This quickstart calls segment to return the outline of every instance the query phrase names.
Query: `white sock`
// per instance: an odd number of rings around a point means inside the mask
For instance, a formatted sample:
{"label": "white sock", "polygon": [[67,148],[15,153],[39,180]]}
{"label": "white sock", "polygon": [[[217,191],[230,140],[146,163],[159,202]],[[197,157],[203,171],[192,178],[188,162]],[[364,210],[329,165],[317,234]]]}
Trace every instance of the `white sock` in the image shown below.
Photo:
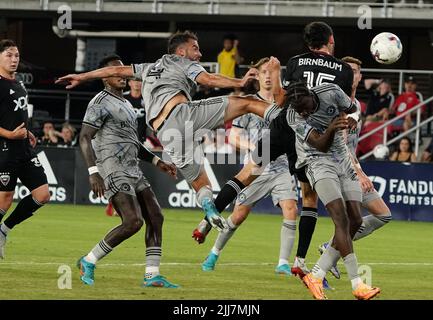
{"label": "white sock", "polygon": [[221,250],[217,248],[214,246],[213,246],[211,250],[211,252],[218,256],[219,256],[220,252],[221,252]]}
{"label": "white sock", "polygon": [[97,264],[95,263],[99,260],[97,258],[92,251],[88,253],[88,254],[84,259],[88,262],[92,263],[93,264]]}
{"label": "white sock", "polygon": [[145,271],[145,277],[146,279],[150,279],[160,274],[159,270],[159,266],[146,266]]}
{"label": "white sock", "polygon": [[1,225],[0,223],[0,228],[2,232],[6,235],[8,234],[11,229],[7,227],[3,222]]}
{"label": "white sock", "polygon": [[360,277],[358,277],[351,280],[352,287],[352,290],[356,290],[360,283],[362,283],[362,281]]}
{"label": "white sock", "polygon": [[278,266],[280,266],[286,264],[288,265],[289,263],[287,259],[279,259]]}

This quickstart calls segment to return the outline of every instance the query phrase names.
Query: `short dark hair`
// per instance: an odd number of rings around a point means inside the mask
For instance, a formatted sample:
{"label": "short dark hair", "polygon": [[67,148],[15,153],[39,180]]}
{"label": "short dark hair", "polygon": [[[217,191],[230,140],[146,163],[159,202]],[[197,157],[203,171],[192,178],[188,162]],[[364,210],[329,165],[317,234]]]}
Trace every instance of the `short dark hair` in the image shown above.
{"label": "short dark hair", "polygon": [[98,67],[98,68],[102,68],[107,66],[108,64],[109,63],[113,61],[121,60],[121,57],[119,55],[115,54],[111,54],[107,56],[106,56],[99,62]]}
{"label": "short dark hair", "polygon": [[17,47],[16,43],[12,40],[8,39],[2,39],[4,40],[0,40],[0,53],[1,53],[10,47]]}
{"label": "short dark hair", "polygon": [[298,110],[299,104],[303,97],[306,97],[312,95],[311,91],[308,88],[306,83],[302,81],[298,81],[294,82],[291,82],[286,89],[286,93],[287,99],[286,103],[287,105],[291,105],[297,112]]}
{"label": "short dark hair", "polygon": [[186,30],[182,32],[178,31],[174,34],[168,39],[168,52],[169,54],[173,54],[175,53],[177,48],[181,45],[188,42],[190,39],[197,40],[198,40],[198,38],[196,34],[188,30]]}
{"label": "short dark hair", "polygon": [[324,22],[316,21],[317,22],[312,22],[305,26],[304,31],[304,40],[308,47],[314,49],[318,49],[327,44],[328,44],[330,35],[333,35],[333,30],[329,25]]}
{"label": "short dark hair", "polygon": [[233,41],[237,39],[237,36],[234,34],[225,34],[223,38],[223,40],[231,40]]}

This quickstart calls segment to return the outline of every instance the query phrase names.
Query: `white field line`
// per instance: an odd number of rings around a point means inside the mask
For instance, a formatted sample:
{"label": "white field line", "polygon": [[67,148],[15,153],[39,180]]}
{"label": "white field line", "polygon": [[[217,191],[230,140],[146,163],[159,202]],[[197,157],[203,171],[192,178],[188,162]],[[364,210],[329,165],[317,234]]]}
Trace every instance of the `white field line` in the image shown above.
{"label": "white field line", "polygon": [[[433,266],[433,262],[358,262],[358,265],[374,265],[397,266]],[[54,266],[67,265],[67,263],[61,262],[39,262],[29,261],[25,262],[17,261],[8,261],[0,260],[0,269],[2,265],[21,265],[25,266],[30,265],[37,266],[52,265]],[[265,263],[251,263],[235,262],[233,263],[218,263],[218,266],[264,266],[275,265],[275,263],[263,262]],[[117,267],[128,266],[132,267],[139,266],[145,266],[145,263],[98,263],[98,268],[103,267]],[[161,263],[162,266],[198,266],[202,263],[178,262],[168,262],[166,263]]]}

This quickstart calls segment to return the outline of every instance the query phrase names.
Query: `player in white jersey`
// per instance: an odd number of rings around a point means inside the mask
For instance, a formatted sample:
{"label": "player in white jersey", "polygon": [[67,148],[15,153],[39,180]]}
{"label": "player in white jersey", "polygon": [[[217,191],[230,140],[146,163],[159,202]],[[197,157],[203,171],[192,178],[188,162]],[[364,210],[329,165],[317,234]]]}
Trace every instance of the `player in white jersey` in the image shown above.
{"label": "player in white jersey", "polygon": [[199,63],[201,56],[198,43],[197,36],[189,31],[175,33],[169,38],[168,45],[168,53],[153,63],[136,64],[131,66],[103,68],[86,73],[69,75],[59,78],[57,82],[67,82],[71,83],[65,88],[73,88],[81,82],[93,79],[117,76],[128,78],[133,77],[143,81],[142,91],[146,112],[146,122],[156,133],[166,152],[196,192],[197,202],[204,210],[210,223],[219,230],[226,228],[227,224],[215,206],[210,182],[203,166],[203,151],[200,144],[202,136],[208,132],[224,125],[224,123],[246,113],[253,113],[265,118],[279,107],[273,104],[252,98],[235,96],[225,96],[196,101],[191,101],[198,84],[213,87],[226,88],[233,87],[238,88],[242,87],[251,79],[255,77],[256,70],[252,69],[241,79],[235,79],[215,74],[208,73]]}
{"label": "player in white jersey", "polygon": [[[374,187],[373,183],[364,172],[356,156],[356,150],[362,126],[361,113],[361,107],[359,101],[355,98],[357,87],[362,78],[361,69],[362,62],[358,59],[349,56],[341,59],[350,65],[354,73],[354,77],[351,98],[357,108],[356,114],[348,115],[357,121],[357,125],[355,129],[347,130],[346,138],[346,142],[350,152],[354,168],[362,188],[362,207],[370,213],[362,218],[362,224],[356,233],[353,239],[355,241],[360,239],[370,234],[374,231],[380,228],[389,222],[392,218],[390,210]],[[338,278],[340,278],[340,273],[335,265],[330,271]],[[322,254],[329,245],[329,242],[325,242],[320,246],[319,250]]]}
{"label": "player in white jersey", "polygon": [[[87,285],[94,285],[94,270],[97,262],[108,254],[117,246],[140,230],[144,221],[146,225],[145,239],[146,249],[146,269],[143,283],[143,287],[164,287],[173,288],[178,287],[159,274],[161,255],[163,215],[150,185],[138,165],[139,159],[151,162],[161,170],[175,177],[177,172],[175,166],[164,162],[145,148],[139,141],[137,135],[137,116],[130,102],[123,97],[123,89],[126,85],[126,79],[118,77],[103,79],[105,88],[91,100],[86,111],[80,136],[80,146],[85,160],[89,168],[89,179],[92,190],[96,196],[104,196],[112,202],[121,219],[121,224],[110,230],[100,242],[85,256],[78,261],[81,275],[80,279]],[[123,65],[118,56],[114,55],[104,58],[101,62],[101,66],[119,66]]]}
{"label": "player in white jersey", "polygon": [[[202,271],[209,271],[213,270],[221,252],[234,233],[247,217],[254,205],[263,198],[271,195],[274,205],[280,207],[284,218],[281,230],[281,236],[279,260],[275,273],[291,275],[288,259],[290,256],[296,234],[297,198],[296,184],[294,178],[290,173],[287,155],[283,154],[268,165],[257,179],[240,193],[233,212],[227,219],[228,229],[220,232],[211,251],[202,265]],[[254,114],[249,113],[237,118],[233,121],[229,139],[237,149],[246,151],[244,163],[248,163],[250,158],[249,153],[261,137],[263,131],[268,129],[270,122]],[[271,73],[267,67],[270,58],[263,58],[252,67],[258,70],[259,90],[256,95],[257,99],[272,101],[273,97]],[[201,225],[205,224],[209,225],[206,220],[202,220]],[[204,235],[211,230],[209,226]],[[204,242],[204,236],[201,241]]]}
{"label": "player in white jersey", "polygon": [[296,168],[306,167],[306,174],[311,185],[325,206],[335,225],[335,231],[332,243],[319,259],[311,272],[304,276],[302,280],[316,299],[326,299],[323,289],[323,279],[332,266],[342,257],[351,282],[353,295],[358,299],[367,300],[372,298],[380,292],[379,288],[371,287],[363,283],[358,274],[358,266],[357,259],[352,247],[352,238],[362,223],[360,208],[362,194],[360,185],[352,166],[343,131],[338,131],[335,135],[329,150],[318,148],[312,135],[312,131],[324,132],[336,117],[346,117],[346,113],[352,113],[357,110],[350,98],[336,84],[326,84],[308,89],[304,82],[296,82],[289,85],[287,90],[288,102],[291,106],[287,113],[287,121],[296,134],[296,149],[298,157]]}

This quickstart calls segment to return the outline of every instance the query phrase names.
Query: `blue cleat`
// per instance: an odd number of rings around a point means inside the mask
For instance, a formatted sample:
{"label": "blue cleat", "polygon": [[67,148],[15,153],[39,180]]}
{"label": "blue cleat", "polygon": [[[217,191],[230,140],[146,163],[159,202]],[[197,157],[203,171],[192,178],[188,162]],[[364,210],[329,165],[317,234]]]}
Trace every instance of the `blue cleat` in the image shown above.
{"label": "blue cleat", "polygon": [[206,198],[202,201],[201,205],[203,209],[210,224],[219,231],[223,231],[223,230],[228,228],[227,222],[225,220],[216,209],[215,205],[211,199],[207,198]]}
{"label": "blue cleat", "polygon": [[327,290],[334,290],[334,288],[330,286],[328,281],[325,277],[322,282],[323,286],[324,289]]}
{"label": "blue cleat", "polygon": [[95,264],[88,262],[84,259],[85,255],[78,260],[77,265],[77,266],[80,270],[80,278],[83,283],[89,285],[93,285],[94,283],[94,269],[96,268]]}
{"label": "blue cleat", "polygon": [[211,252],[202,264],[202,270],[205,271],[213,271],[214,269],[219,256]]}
{"label": "blue cleat", "polygon": [[277,266],[275,270],[276,275],[277,274],[292,275],[291,270],[291,269],[288,264],[282,264],[284,265]]}
{"label": "blue cleat", "polygon": [[[332,266],[330,270],[329,270],[333,276],[337,279],[339,279],[341,278],[341,274],[338,268],[337,269],[337,265],[333,265],[335,266]],[[328,248],[329,244],[329,242],[324,242],[318,249],[320,254],[322,255],[327,248]]]}
{"label": "blue cleat", "polygon": [[169,282],[165,277],[161,275],[157,275],[149,279],[144,278],[143,282],[142,287],[151,287],[170,288],[176,288],[180,287],[179,285]]}

